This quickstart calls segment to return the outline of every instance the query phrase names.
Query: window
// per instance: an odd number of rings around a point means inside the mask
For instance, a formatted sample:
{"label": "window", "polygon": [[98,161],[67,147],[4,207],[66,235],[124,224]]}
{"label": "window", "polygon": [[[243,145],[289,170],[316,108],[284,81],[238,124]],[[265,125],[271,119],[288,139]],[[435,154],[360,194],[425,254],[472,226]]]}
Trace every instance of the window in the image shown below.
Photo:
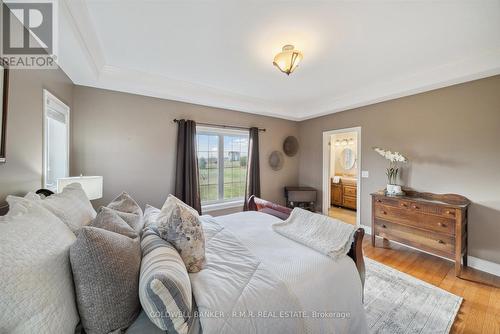
{"label": "window", "polygon": [[43,160],[44,167],[43,174],[43,180],[44,188],[55,191],[57,187],[57,179],[69,176],[69,116],[70,108],[45,89],[43,92],[44,104],[44,131]]}
{"label": "window", "polygon": [[197,127],[197,146],[198,164],[200,180],[200,192],[202,204],[206,205],[218,203],[240,201],[244,200],[248,157],[248,134],[246,131],[219,129],[220,128]]}

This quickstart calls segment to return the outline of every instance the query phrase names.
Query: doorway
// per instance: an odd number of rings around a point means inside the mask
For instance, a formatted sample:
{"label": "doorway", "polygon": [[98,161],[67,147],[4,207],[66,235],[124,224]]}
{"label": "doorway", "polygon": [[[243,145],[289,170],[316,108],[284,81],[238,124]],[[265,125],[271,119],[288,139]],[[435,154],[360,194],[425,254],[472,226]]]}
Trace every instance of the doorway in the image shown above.
{"label": "doorway", "polygon": [[324,214],[336,219],[358,226],[360,225],[361,163],[361,127],[343,129],[327,131],[323,132],[323,163],[322,210]]}

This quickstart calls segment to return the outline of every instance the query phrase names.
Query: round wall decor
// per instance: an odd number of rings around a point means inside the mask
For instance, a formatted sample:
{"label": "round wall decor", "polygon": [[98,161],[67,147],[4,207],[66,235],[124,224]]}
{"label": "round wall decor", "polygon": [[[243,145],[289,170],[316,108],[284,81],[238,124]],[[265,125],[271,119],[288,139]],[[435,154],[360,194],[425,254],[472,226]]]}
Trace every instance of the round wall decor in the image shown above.
{"label": "round wall decor", "polygon": [[283,144],[283,150],[287,156],[292,157],[296,155],[298,151],[299,147],[299,144],[297,138],[293,136],[288,136],[285,140]]}
{"label": "round wall decor", "polygon": [[278,151],[274,151],[270,154],[268,162],[271,168],[275,171],[281,170],[284,164],[284,154]]}

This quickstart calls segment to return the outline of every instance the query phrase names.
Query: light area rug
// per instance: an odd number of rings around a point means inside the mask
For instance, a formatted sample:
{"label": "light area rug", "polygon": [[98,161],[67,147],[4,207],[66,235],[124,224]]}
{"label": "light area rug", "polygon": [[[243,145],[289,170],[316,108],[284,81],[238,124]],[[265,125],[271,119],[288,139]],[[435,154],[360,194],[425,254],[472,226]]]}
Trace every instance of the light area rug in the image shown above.
{"label": "light area rug", "polygon": [[462,302],[462,298],[418,279],[365,257],[366,271],[366,278],[364,290],[364,301],[370,333],[388,333],[392,334],[407,333],[449,333],[452,325]]}

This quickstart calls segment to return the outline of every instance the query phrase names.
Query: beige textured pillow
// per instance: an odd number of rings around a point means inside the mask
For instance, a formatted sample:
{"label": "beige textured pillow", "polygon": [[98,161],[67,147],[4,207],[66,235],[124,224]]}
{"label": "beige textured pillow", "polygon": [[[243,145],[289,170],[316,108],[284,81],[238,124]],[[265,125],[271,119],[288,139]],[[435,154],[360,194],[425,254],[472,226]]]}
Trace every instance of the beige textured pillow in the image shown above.
{"label": "beige textured pillow", "polygon": [[86,226],[79,231],[76,242],[70,247],[70,256],[79,313],[83,327],[88,334],[99,333],[106,333],[127,328],[135,319],[140,311],[140,304],[138,292],[138,287],[141,259],[140,238],[132,239],[126,236],[99,228]]}
{"label": "beige textured pillow", "polygon": [[174,245],[178,251],[189,273],[194,273],[200,271],[205,263],[205,240],[203,231],[198,214],[194,209],[188,206],[173,195],[169,195],[158,216],[156,224],[160,237]]}

